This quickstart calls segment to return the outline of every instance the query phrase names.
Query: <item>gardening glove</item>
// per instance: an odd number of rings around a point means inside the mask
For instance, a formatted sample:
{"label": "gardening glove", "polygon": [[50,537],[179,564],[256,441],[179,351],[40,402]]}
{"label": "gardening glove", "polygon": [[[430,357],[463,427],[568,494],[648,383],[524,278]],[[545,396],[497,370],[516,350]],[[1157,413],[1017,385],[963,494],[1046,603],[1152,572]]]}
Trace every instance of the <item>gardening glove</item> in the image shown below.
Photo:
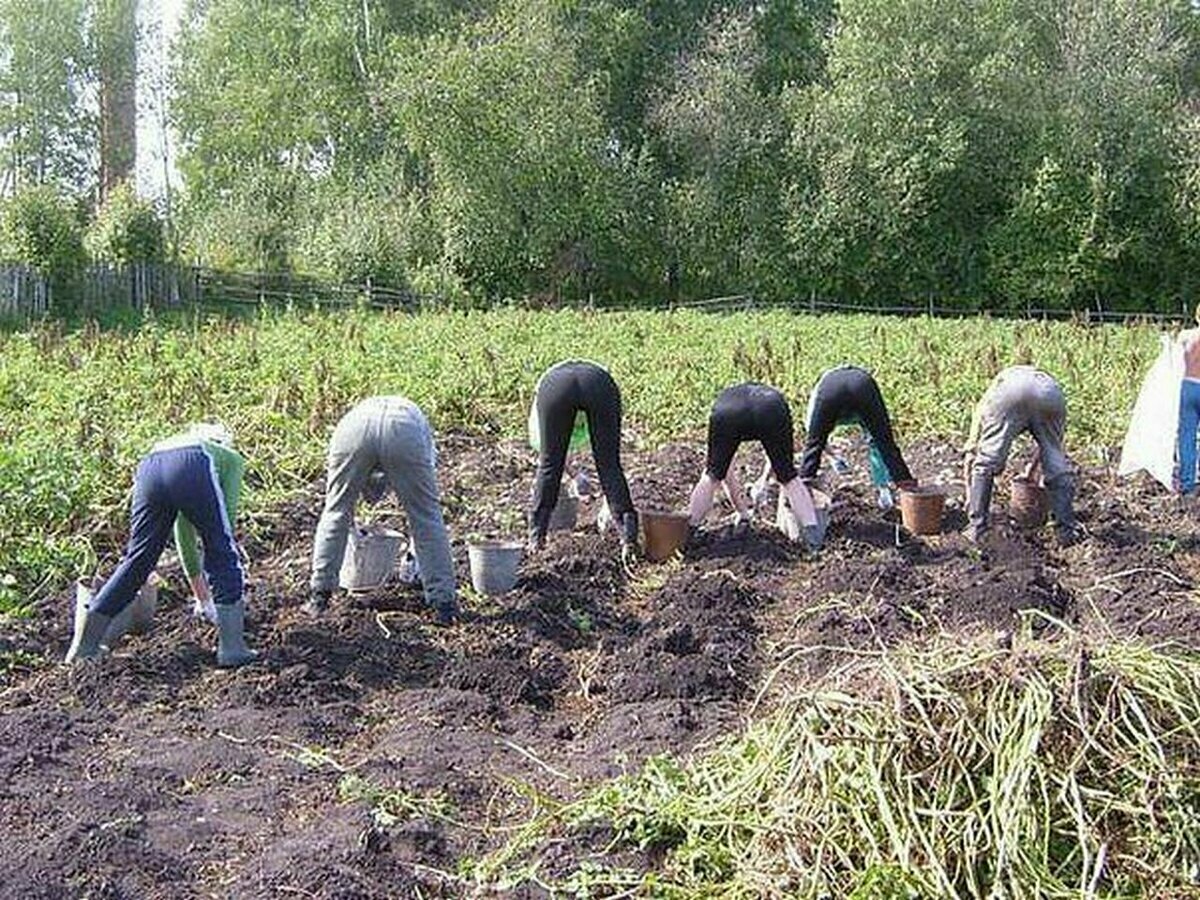
{"label": "gardening glove", "polygon": [[886,511],[895,507],[895,501],[892,492],[887,486],[881,486],[878,490],[878,496],[877,500],[879,508]]}
{"label": "gardening glove", "polygon": [[409,541],[397,569],[397,575],[401,583],[408,585],[416,585],[421,583],[420,569],[411,540]]}
{"label": "gardening glove", "polygon": [[596,523],[598,532],[602,534],[606,533],[613,521],[613,517],[606,498],[597,515]]}
{"label": "gardening glove", "polygon": [[210,596],[206,598],[194,597],[193,608],[192,615],[196,618],[203,618],[213,625],[217,624],[217,610]]}
{"label": "gardening glove", "polygon": [[362,492],[362,496],[365,501],[370,504],[377,504],[382,500],[386,493],[388,486],[387,478],[383,472],[376,470],[368,477]]}

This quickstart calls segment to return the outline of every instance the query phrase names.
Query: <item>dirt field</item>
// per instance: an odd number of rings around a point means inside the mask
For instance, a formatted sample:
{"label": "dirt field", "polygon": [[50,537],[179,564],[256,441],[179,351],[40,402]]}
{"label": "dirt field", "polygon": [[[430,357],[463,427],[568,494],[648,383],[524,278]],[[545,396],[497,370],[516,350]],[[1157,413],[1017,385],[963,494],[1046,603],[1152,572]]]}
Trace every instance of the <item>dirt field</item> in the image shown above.
{"label": "dirt field", "polygon": [[[263,664],[228,673],[213,668],[214,630],[189,618],[181,592],[164,592],[154,630],[98,664],[69,669],[55,665],[69,642],[71,598],[67,590],[0,638],[0,650],[28,653],[43,663],[11,671],[0,685],[0,817],[6,852],[0,862],[0,895],[17,898],[461,896],[472,892],[459,863],[490,849],[529,812],[531,789],[565,798],[658,752],[686,753],[705,740],[737,728],[771,672],[791,661],[759,703],[791,681],[816,678],[851,650],[923,640],[938,633],[1002,633],[1019,627],[1019,610],[1042,610],[1024,619],[1052,640],[1051,616],[1098,637],[1113,633],[1200,647],[1200,510],[1186,511],[1154,485],[1086,472],[1076,505],[1088,538],[1070,550],[1057,548],[1050,529],[1023,533],[1003,522],[1007,480],[1001,479],[996,495],[997,534],[982,553],[956,534],[965,523],[960,499],[952,499],[943,535],[917,541],[896,528],[898,515],[877,510],[862,459],[837,490],[828,546],[814,559],[762,524],[738,537],[715,521],[678,562],[640,566],[631,580],[618,563],[615,536],[597,537],[586,511],[575,534],[554,534],[545,552],[525,561],[517,590],[493,601],[467,595],[465,621],[449,630],[435,627],[415,591],[399,587],[337,600],[326,618],[313,622],[301,612],[321,485],[243,543],[250,556],[249,632]],[[442,481],[462,580],[468,584],[464,539],[469,534],[523,534],[518,514],[528,495],[533,459],[525,450],[453,435],[441,441]],[[638,505],[681,507],[703,460],[700,441],[649,452],[626,448],[628,473]],[[909,462],[921,480],[950,481],[958,458],[948,445],[908,447]],[[389,792],[399,821],[380,825],[360,793],[364,783]],[[168,582],[183,585],[177,568],[166,566]],[[587,849],[565,845],[563,862]]]}

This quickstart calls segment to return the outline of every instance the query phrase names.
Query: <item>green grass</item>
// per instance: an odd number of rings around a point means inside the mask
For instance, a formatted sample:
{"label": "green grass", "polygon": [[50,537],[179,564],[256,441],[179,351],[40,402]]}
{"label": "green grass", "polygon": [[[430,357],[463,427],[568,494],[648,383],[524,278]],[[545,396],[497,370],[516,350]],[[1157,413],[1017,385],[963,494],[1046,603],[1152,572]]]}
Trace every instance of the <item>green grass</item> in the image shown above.
{"label": "green grass", "polygon": [[13,611],[93,565],[96,548],[111,549],[122,539],[133,463],[157,439],[199,418],[218,417],[232,426],[248,459],[247,522],[319,475],[330,427],[354,400],[375,393],[403,393],[423,405],[438,428],[460,428],[509,437],[521,435],[533,386],[543,368],[562,357],[582,356],[606,363],[622,386],[628,421],[650,443],[701,433],[712,399],[723,386],[749,378],[772,382],[791,396],[799,424],[810,387],[824,367],[848,360],[874,368],[903,439],[929,435],[959,438],[967,429],[971,407],[996,367],[1032,359],[1059,377],[1070,396],[1069,446],[1087,459],[1118,442],[1138,385],[1130,374],[1145,370],[1157,351],[1153,328],[886,318],[867,316],[796,317],[783,312],[713,316],[691,311],[608,313],[501,311],[418,315],[359,312],[268,314],[249,322],[210,315],[144,322],[140,327],[112,330],[89,327],[65,333],[55,325],[0,335],[0,610]]}

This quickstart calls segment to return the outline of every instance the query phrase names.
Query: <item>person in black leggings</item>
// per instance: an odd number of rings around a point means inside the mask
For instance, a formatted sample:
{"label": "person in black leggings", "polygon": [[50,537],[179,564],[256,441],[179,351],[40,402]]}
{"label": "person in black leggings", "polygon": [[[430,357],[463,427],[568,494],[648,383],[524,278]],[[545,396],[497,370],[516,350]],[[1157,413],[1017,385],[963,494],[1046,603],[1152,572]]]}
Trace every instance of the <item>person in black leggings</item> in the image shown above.
{"label": "person in black leggings", "polygon": [[755,440],[760,442],[768,458],[769,469],[778,481],[794,515],[803,526],[806,540],[815,549],[822,542],[812,498],[807,488],[799,478],[793,461],[794,443],[792,415],[786,398],[776,388],[753,382],[730,386],[721,392],[714,403],[709,419],[705,470],[693,490],[690,501],[689,516],[692,526],[699,525],[711,509],[717,487],[722,486],[738,513],[740,523],[749,520],[750,512],[742,487],[731,463],[741,442]]}
{"label": "person in black leggings", "polygon": [[806,427],[807,436],[799,471],[800,477],[809,483],[816,478],[822,455],[831,432],[839,425],[858,424],[868,433],[871,442],[872,474],[877,486],[883,488],[887,479],[900,488],[916,487],[916,483],[898,448],[880,389],[871,374],[860,367],[844,365],[825,371],[818,381],[809,403]]}
{"label": "person in black leggings", "polygon": [[597,473],[611,516],[618,523],[623,555],[627,557],[636,549],[638,521],[620,459],[620,442],[622,406],[619,388],[607,370],[594,362],[570,360],[555,364],[542,375],[537,386],[529,420],[530,443],[540,453],[533,493],[529,542],[534,549],[543,545],[559,492],[569,446],[574,432],[585,427],[589,436]]}

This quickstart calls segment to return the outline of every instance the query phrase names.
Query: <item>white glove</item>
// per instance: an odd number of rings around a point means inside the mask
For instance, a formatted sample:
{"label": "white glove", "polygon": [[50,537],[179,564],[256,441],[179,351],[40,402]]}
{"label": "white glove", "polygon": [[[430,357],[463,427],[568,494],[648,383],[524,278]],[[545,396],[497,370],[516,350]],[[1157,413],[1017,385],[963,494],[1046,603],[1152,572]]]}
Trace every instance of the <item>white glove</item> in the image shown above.
{"label": "white glove", "polygon": [[895,505],[895,501],[891,490],[886,486],[881,486],[878,490],[878,505],[881,510],[891,510]]}
{"label": "white glove", "polygon": [[203,618],[213,624],[217,624],[217,613],[211,597],[202,600],[199,598],[194,598],[193,611],[193,616],[197,618]]}
{"label": "white glove", "polygon": [[596,522],[598,531],[602,534],[606,533],[613,521],[613,518],[606,498],[598,512]]}
{"label": "white glove", "polygon": [[756,481],[750,485],[748,493],[752,506],[757,510],[766,504],[767,498],[767,482],[763,481]]}
{"label": "white glove", "polygon": [[420,568],[411,541],[410,541],[397,568],[397,576],[402,583],[409,585],[415,585],[420,583]]}

